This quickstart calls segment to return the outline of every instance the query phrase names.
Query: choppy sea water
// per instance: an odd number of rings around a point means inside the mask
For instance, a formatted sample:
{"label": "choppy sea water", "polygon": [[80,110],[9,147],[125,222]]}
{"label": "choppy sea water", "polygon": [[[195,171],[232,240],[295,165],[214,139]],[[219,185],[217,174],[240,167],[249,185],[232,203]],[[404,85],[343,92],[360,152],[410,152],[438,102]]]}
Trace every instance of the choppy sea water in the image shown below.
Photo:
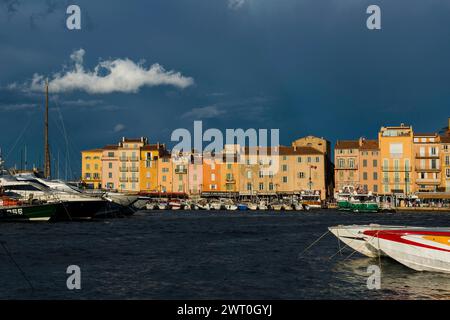
{"label": "choppy sea water", "polygon": [[[338,224],[364,224],[371,223],[428,226],[450,226],[450,213],[353,214],[329,210],[291,213],[245,212],[166,211],[162,212],[149,211],[139,212],[129,218],[86,222],[15,224],[0,224],[0,240],[5,242],[14,259],[32,284],[33,290],[1,246],[0,249],[0,299],[450,299],[450,275],[413,271],[389,259],[381,259],[381,290],[367,289],[367,266],[380,264],[378,260],[366,258],[349,250],[330,259],[338,250],[338,241],[330,233],[303,255],[299,256],[302,250],[327,231],[327,227]],[[69,265],[78,265],[81,269],[81,290],[68,290],[66,284],[67,277],[66,270]]]}

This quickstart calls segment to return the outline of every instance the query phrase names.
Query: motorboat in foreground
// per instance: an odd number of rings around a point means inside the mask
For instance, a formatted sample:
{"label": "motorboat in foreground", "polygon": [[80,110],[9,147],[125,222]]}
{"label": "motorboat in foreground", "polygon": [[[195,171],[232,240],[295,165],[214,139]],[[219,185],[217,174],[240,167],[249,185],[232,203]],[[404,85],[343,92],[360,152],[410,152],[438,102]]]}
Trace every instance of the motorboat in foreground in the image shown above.
{"label": "motorboat in foreground", "polygon": [[367,230],[362,233],[366,236],[366,240],[371,246],[384,253],[393,259],[410,268],[419,271],[425,271],[450,273],[450,228],[414,228],[388,229],[382,228],[375,230]]}
{"label": "motorboat in foreground", "polygon": [[354,250],[368,257],[374,258],[381,256],[387,256],[412,269],[419,271],[426,271],[450,273],[450,228],[435,228],[400,226],[391,226],[372,224],[370,225],[355,225],[330,227],[329,231],[333,233],[342,242]]}

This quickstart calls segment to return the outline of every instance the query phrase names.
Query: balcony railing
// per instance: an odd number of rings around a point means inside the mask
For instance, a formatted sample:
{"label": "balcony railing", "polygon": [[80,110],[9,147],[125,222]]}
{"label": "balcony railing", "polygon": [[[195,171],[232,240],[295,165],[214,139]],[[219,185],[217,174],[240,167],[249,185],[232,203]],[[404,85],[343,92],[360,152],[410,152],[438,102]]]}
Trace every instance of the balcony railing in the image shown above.
{"label": "balcony railing", "polygon": [[397,167],[393,166],[382,166],[382,171],[389,172],[410,172],[412,171],[412,167],[410,166],[406,166],[400,167],[402,166]]}
{"label": "balcony railing", "polygon": [[129,157],[128,160],[131,161],[136,162],[134,161],[139,161],[139,158],[137,157]]}
{"label": "balcony railing", "polygon": [[129,182],[139,182],[139,179],[137,178],[129,178],[129,180],[128,178]]}
{"label": "balcony railing", "polygon": [[126,178],[120,177],[119,180],[121,182],[128,182],[128,179],[125,177]]}
{"label": "balcony railing", "polygon": [[128,170],[128,168],[126,167],[119,167],[119,171],[122,172],[127,172]]}
{"label": "balcony railing", "polygon": [[420,159],[433,158],[437,159],[439,158],[439,154],[426,154],[416,153],[416,158]]}
{"label": "balcony railing", "polygon": [[335,167],[337,168],[335,169],[342,170],[356,170],[358,169],[358,165],[351,166],[349,165],[339,165]]}
{"label": "balcony railing", "polygon": [[425,178],[423,179],[420,178],[416,179],[416,184],[440,184],[440,179],[429,178]]}
{"label": "balcony railing", "polygon": [[187,174],[187,169],[185,168],[183,169],[175,169],[175,173],[178,174]]}
{"label": "balcony railing", "polygon": [[442,170],[439,168],[430,168],[416,167],[416,171],[421,172],[439,172]]}
{"label": "balcony railing", "polygon": [[121,161],[127,161],[127,157],[120,156],[119,159]]}
{"label": "balcony railing", "polygon": [[130,167],[129,170],[131,172],[139,172],[139,168],[137,167]]}

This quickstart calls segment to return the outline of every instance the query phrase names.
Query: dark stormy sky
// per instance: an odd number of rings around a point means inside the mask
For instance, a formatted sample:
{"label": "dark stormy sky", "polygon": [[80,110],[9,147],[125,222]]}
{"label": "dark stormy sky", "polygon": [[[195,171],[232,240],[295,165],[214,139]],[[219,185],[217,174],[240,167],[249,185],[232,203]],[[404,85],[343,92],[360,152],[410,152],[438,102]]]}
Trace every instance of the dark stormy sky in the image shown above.
{"label": "dark stormy sky", "polygon": [[[446,125],[450,102],[450,2],[442,0],[399,0],[393,1],[367,0],[188,0],[74,1],[0,0],[0,146],[9,166],[20,165],[21,151],[27,145],[29,166],[42,162],[43,138],[43,102],[42,81],[47,76],[51,82],[51,147],[54,164],[60,159],[60,175],[64,177],[67,163],[69,177],[80,173],[80,150],[115,142],[122,136],[147,136],[151,142],[170,142],[171,132],[178,127],[192,129],[194,120],[204,120],[204,128],[280,128],[281,143],[287,144],[295,138],[310,134],[326,137],[332,141],[363,136],[374,138],[381,124],[411,123],[417,131],[435,131]],[[66,27],[66,8],[70,3],[81,6],[82,30],[70,32]],[[366,29],[366,8],[371,4],[380,5],[382,12],[382,29],[374,31]],[[131,85],[122,79],[133,79]]]}

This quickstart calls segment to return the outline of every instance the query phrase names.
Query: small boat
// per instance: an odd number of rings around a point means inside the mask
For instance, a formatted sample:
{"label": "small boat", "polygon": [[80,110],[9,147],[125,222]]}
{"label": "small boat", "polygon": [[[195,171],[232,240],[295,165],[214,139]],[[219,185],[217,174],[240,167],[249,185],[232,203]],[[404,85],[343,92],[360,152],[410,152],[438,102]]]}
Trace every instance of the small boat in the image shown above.
{"label": "small boat", "polygon": [[241,211],[245,211],[250,209],[249,208],[247,204],[245,203],[240,203],[237,205],[237,209]]}
{"label": "small boat", "polygon": [[210,205],[206,199],[199,199],[195,204],[195,205],[198,209],[199,210],[209,210],[211,209]]}
{"label": "small boat", "polygon": [[392,229],[380,228],[373,230],[365,230],[363,233],[367,242],[373,247],[387,255],[402,264],[412,269],[419,271],[425,271],[450,273],[450,228],[412,228],[407,227],[399,229]]}
{"label": "small boat", "polygon": [[268,210],[268,206],[265,201],[260,201],[258,204],[258,210],[265,211],[263,210]]}
{"label": "small boat", "polygon": [[245,204],[247,205],[247,206],[249,210],[254,211],[258,210],[258,205],[256,203],[250,202]]}
{"label": "small boat", "polygon": [[214,201],[211,201],[209,205],[210,205],[210,209],[213,210],[221,210],[223,209],[223,205],[221,201],[216,200],[212,200]]}
{"label": "small boat", "polygon": [[281,211],[283,208],[283,204],[279,202],[272,202],[269,206],[271,210],[277,211]]}
{"label": "small boat", "polygon": [[342,190],[338,190],[340,191],[335,194],[336,203],[337,203],[338,210],[343,211],[349,211],[351,210],[350,199],[351,195],[355,192],[355,188],[353,186],[349,185],[350,186],[344,186]]}
{"label": "small boat", "polygon": [[379,211],[379,207],[378,203],[376,199],[371,192],[367,192],[369,193],[355,193],[351,195],[349,202],[350,206],[350,210],[354,212],[359,212],[374,213]]}
{"label": "small boat", "polygon": [[300,192],[300,202],[305,205],[312,209],[318,209],[322,208],[321,195],[320,190],[304,190]]}
{"label": "small boat", "polygon": [[60,204],[54,203],[45,203],[47,204],[18,205],[4,206],[0,206],[0,221],[16,222],[23,221],[48,221],[53,218],[57,214],[58,210],[61,210]]}
{"label": "small boat", "polygon": [[171,199],[173,200],[170,200],[168,204],[168,208],[171,210],[177,210],[181,209],[181,207],[182,205],[180,200],[176,199]]}

